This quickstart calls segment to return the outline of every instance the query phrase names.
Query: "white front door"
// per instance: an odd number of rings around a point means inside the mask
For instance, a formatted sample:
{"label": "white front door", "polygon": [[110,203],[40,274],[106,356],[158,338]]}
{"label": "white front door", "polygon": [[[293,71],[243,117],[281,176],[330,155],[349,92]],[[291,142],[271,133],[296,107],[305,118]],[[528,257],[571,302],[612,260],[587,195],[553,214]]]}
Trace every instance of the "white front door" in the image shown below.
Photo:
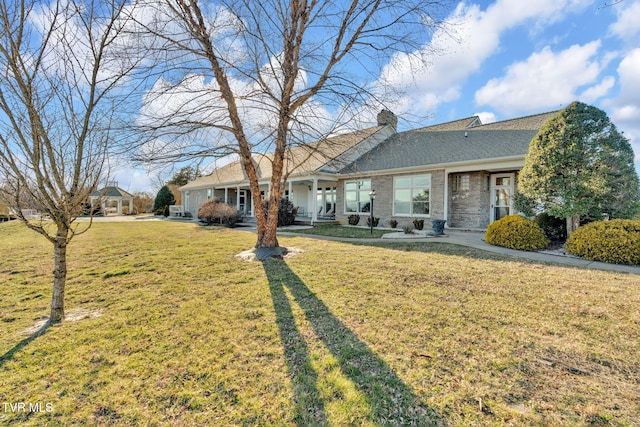
{"label": "white front door", "polygon": [[491,178],[491,215],[490,220],[493,222],[513,213],[513,208],[512,203],[514,191],[514,187],[515,173],[505,173],[503,174],[494,174]]}

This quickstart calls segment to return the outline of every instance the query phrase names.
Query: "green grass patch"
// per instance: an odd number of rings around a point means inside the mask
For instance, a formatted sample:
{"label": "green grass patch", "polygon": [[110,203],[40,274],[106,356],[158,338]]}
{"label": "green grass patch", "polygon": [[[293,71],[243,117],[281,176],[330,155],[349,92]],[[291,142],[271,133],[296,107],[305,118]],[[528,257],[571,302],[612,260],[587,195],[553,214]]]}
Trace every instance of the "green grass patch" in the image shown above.
{"label": "green grass patch", "polygon": [[96,223],[88,233],[78,236],[70,246],[67,309],[100,314],[56,325],[34,335],[20,334],[48,313],[51,293],[52,249],[47,241],[14,222],[0,224],[0,391],[1,402],[42,404],[43,412],[0,411],[0,424],[36,426],[111,425],[426,425],[439,422],[448,425],[640,425],[640,321],[638,275],[576,269],[525,262],[445,243],[378,242],[367,246],[302,237],[280,237],[280,244],[305,250],[294,258],[257,263],[241,262],[234,255],[254,245],[255,235],[245,231],[160,221],[136,223]]}
{"label": "green grass patch", "polygon": [[357,227],[353,226],[345,226],[330,224],[325,225],[320,225],[307,229],[296,230],[295,233],[333,237],[348,238],[380,238],[381,236],[390,232],[389,230],[382,230],[374,228],[372,235],[370,228]]}

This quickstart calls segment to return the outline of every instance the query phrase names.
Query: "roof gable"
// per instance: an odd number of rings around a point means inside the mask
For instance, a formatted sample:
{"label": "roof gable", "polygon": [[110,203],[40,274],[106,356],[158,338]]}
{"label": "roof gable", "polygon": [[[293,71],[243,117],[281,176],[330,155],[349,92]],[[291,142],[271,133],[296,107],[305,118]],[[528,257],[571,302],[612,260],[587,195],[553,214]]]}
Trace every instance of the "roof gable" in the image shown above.
{"label": "roof gable", "polygon": [[134,196],[122,189],[116,186],[107,186],[99,190],[95,191],[90,194],[91,197],[106,197],[115,198],[119,197],[128,198],[133,198]]}
{"label": "roof gable", "polygon": [[444,123],[431,125],[413,130],[410,132],[426,132],[443,131],[462,130],[471,128],[482,124],[478,116],[471,116],[469,117]]}

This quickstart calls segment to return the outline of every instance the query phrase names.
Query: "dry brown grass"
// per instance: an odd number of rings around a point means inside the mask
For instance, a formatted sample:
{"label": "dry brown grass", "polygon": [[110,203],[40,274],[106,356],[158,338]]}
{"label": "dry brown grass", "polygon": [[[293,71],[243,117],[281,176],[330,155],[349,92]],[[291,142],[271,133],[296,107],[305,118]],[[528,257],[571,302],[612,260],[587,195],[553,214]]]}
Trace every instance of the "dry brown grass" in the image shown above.
{"label": "dry brown grass", "polygon": [[439,422],[454,425],[640,425],[640,293],[639,276],[528,263],[442,243],[407,244],[397,243],[374,247],[296,237],[280,239],[281,244],[302,248],[305,252],[284,262],[246,263],[233,256],[254,244],[255,235],[240,231],[164,222],[125,224],[99,224],[72,244],[72,262],[67,297],[68,309],[99,310],[103,315],[48,328],[41,336],[26,338],[18,334],[48,312],[51,278],[44,272],[50,249],[43,240],[13,224],[0,224],[0,395],[3,402],[52,402],[53,413],[0,413],[0,423],[67,425],[246,425],[367,425]]}

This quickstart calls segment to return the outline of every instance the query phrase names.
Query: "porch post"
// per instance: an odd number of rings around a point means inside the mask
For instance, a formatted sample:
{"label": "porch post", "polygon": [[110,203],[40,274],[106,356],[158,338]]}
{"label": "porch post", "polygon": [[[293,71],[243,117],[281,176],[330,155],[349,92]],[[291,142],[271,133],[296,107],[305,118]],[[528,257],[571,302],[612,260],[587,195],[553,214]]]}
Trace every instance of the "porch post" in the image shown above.
{"label": "porch post", "polygon": [[225,204],[228,204],[228,187],[225,187],[224,190],[224,200]]}
{"label": "porch post", "polygon": [[240,209],[240,186],[237,186],[236,191],[237,192],[236,197],[236,208],[239,213]]}
{"label": "porch post", "polygon": [[313,178],[312,193],[312,215],[311,224],[313,225],[318,219],[317,193],[318,189],[318,182],[317,178]]}
{"label": "porch post", "polygon": [[293,195],[292,190],[292,182],[290,181],[288,181],[288,189],[289,199],[293,204],[292,195]]}

